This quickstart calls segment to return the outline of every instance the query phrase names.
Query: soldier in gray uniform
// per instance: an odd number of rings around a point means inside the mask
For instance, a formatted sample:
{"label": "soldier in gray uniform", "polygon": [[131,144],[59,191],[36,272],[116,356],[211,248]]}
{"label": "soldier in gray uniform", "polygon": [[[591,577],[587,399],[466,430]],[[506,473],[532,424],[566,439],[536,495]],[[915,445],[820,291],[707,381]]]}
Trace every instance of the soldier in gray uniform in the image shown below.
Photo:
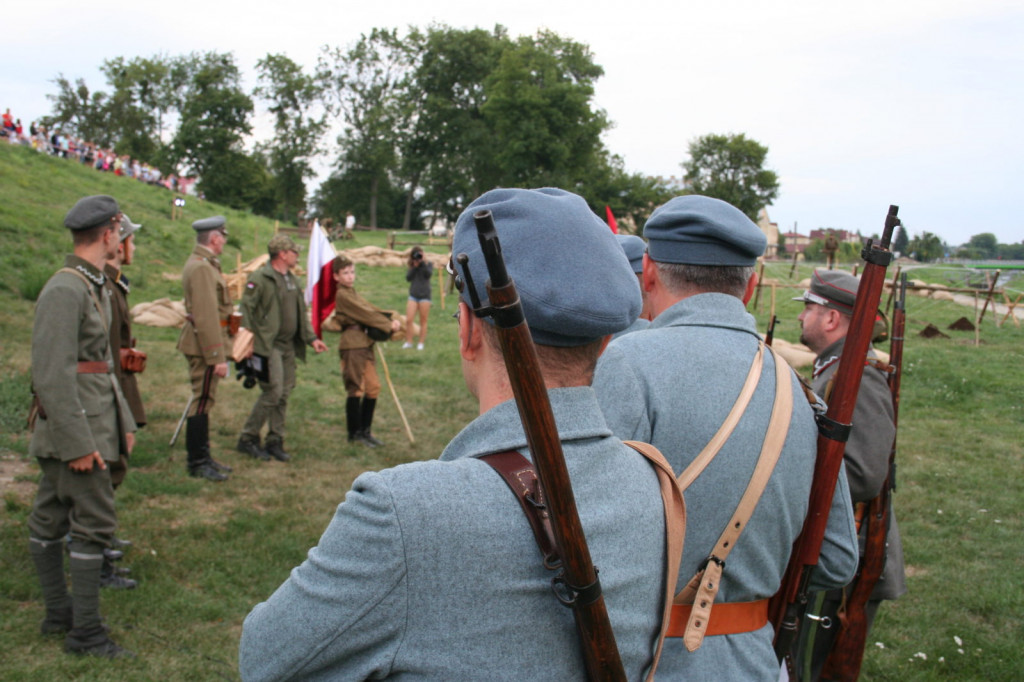
{"label": "soldier in gray uniform", "polygon": [[[47,614],[40,628],[43,634],[65,633],[66,652],[111,658],[132,655],[111,640],[99,612],[100,577],[104,549],[110,545],[117,523],[109,467],[133,449],[135,424],[115,376],[109,332],[110,302],[104,287],[103,263],[117,250],[120,209],[112,196],[83,197],[67,214],[64,225],[72,231],[75,253],[66,258],[64,267],[46,283],[37,301],[32,341],[32,386],[39,407],[29,451],[37,459],[43,474],[29,521],[30,551],[40,579]],[[69,596],[63,566],[65,537],[70,532],[71,592]]]}
{"label": "soldier in gray uniform", "polygon": [[645,329],[649,326],[650,322],[649,304],[646,292],[643,288],[642,273],[643,256],[646,251],[646,243],[639,237],[635,235],[616,234],[615,236],[620,246],[624,252],[636,277],[639,288],[640,287],[643,303],[640,315],[630,327],[613,335],[613,339],[625,334]]}
{"label": "soldier in gray uniform", "polygon": [[[254,353],[266,358],[268,368],[268,381],[260,381],[260,393],[243,427],[237,449],[263,461],[272,457],[280,461],[288,461],[290,457],[283,448],[288,397],[296,384],[296,357],[305,361],[305,346],[310,344],[318,354],[328,349],[324,342],[315,336],[307,315],[302,286],[291,272],[298,260],[298,247],[289,236],[281,234],[273,236],[268,245],[270,261],[249,276],[241,304],[243,317],[242,324],[254,334]],[[263,424],[269,424],[264,450],[260,443]]]}
{"label": "soldier in gray uniform", "polygon": [[[240,646],[240,669],[243,680],[310,679],[582,679],[585,675],[571,611],[556,600],[527,520],[508,486],[479,456],[513,449],[530,456],[492,322],[474,316],[465,285],[459,305],[459,348],[466,385],[478,401],[480,414],[449,443],[438,460],[406,464],[359,476],[316,546],[267,602],[257,605],[245,620]],[[656,474],[649,463],[614,437],[605,423],[589,383],[594,363],[608,335],[631,325],[642,305],[633,275],[609,231],[579,196],[559,190],[500,189],[489,192],[470,204],[457,222],[452,251],[469,255],[468,266],[484,306],[487,273],[471,217],[476,210],[491,209],[510,276],[515,280],[541,363],[580,514],[628,678],[639,681],[653,663],[665,602],[665,519]]]}
{"label": "soldier in gray uniform", "polygon": [[[648,330],[612,341],[597,364],[594,387],[612,431],[621,438],[650,442],[662,451],[678,475],[683,473],[721,428],[750,376],[757,385],[734,430],[704,470],[684,489],[688,518],[679,582],[682,586],[707,567],[722,569],[708,618],[690,619],[693,610],[687,603],[676,604],[657,678],[669,680],[778,680],[779,668],[772,646],[773,628],[767,621],[767,600],[777,592],[795,539],[805,521],[815,460],[817,431],[812,411],[793,372],[783,364],[794,400],[781,453],[760,498],[725,560],[717,556],[720,535],[730,525],[767,440],[777,381],[775,359],[762,345],[753,317],[744,310],[756,283],[754,265],[766,246],[766,237],[741,211],[721,200],[694,195],[674,198],[654,211],[643,230],[649,246],[643,262],[643,280],[654,318]],[[857,566],[856,541],[845,476],[840,476],[815,581],[825,588],[848,583]],[[763,363],[758,373],[755,361],[761,352]]]}
{"label": "soldier in gray uniform", "polygon": [[[888,462],[896,431],[893,402],[886,375],[877,365],[878,359],[873,348],[869,348],[853,414],[851,432],[844,451],[845,470],[858,528],[869,502],[879,494],[888,474]],[[849,273],[833,270],[815,270],[812,275],[810,289],[794,300],[804,301],[805,308],[798,317],[802,329],[800,341],[817,354],[812,373],[812,389],[828,402],[848,331],[860,281]],[[890,500],[885,567],[865,609],[869,632],[881,600],[894,600],[906,592],[904,565],[901,538]],[[836,634],[837,627],[824,628],[817,625],[823,621],[811,619],[805,621],[794,658],[798,666],[811,673],[801,679],[817,680]],[[843,589],[811,595],[809,612],[829,618],[834,624],[843,598]],[[808,660],[808,650],[813,652]]]}
{"label": "soldier in gray uniform", "polygon": [[192,394],[186,427],[187,467],[189,475],[219,482],[227,479],[232,468],[213,459],[210,452],[209,435],[209,414],[215,402],[216,390],[219,380],[227,376],[231,340],[228,332],[229,318],[234,309],[230,293],[222,274],[219,259],[227,240],[226,220],[221,215],[193,222],[192,226],[196,233],[196,244],[184,267],[182,281],[187,316],[176,346],[185,356],[188,363]]}

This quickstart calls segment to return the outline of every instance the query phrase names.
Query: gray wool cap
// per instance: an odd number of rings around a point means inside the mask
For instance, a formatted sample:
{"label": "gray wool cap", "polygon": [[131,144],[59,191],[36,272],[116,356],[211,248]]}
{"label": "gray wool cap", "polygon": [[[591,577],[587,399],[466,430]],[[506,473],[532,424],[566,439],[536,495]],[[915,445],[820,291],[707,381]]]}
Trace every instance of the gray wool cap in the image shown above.
{"label": "gray wool cap", "polygon": [[643,239],[637,236],[633,235],[616,234],[615,236],[628,259],[632,269],[635,274],[642,274],[642,266],[643,256],[646,250],[647,246]]}
{"label": "gray wool cap", "polygon": [[812,273],[810,289],[792,300],[814,303],[834,309],[846,314],[852,314],[855,302],[860,280],[849,273],[837,270],[816,270]]}
{"label": "gray wool cap", "polygon": [[196,232],[200,232],[217,229],[226,231],[225,227],[226,223],[226,219],[220,215],[198,220],[192,223],[192,227]]}
{"label": "gray wool cap", "polygon": [[100,225],[111,220],[120,211],[118,203],[113,197],[106,195],[96,195],[85,197],[77,201],[65,216],[64,226],[73,231],[89,229]]}
{"label": "gray wool cap", "polygon": [[686,195],[672,199],[654,211],[644,226],[644,236],[648,241],[648,255],[657,262],[713,266],[753,266],[766,249],[767,237],[744,213],[727,202],[700,195]]}
{"label": "gray wool cap", "polygon": [[[533,339],[538,344],[561,347],[574,347],[587,344],[629,327],[639,315],[642,302],[635,275],[609,227],[592,212],[583,198],[560,189],[498,189],[487,192],[469,205],[457,221],[453,243],[453,255],[466,254],[473,283],[482,305],[489,305],[485,285],[489,277],[472,215],[481,210],[491,210],[508,272],[515,283]],[[459,296],[472,307],[466,285]],[[455,266],[462,280],[466,281],[463,266],[456,261]]]}
{"label": "gray wool cap", "polygon": [[120,229],[119,240],[122,241],[133,234],[143,226],[143,225],[132,222],[127,214],[122,213],[122,217],[120,223]]}

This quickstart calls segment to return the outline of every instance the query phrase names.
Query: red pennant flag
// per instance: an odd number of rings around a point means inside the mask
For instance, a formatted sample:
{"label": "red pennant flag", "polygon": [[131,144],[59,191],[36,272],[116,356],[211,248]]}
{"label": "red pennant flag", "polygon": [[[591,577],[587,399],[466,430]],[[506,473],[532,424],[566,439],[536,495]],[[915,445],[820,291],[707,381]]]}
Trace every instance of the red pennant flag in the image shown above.
{"label": "red pennant flag", "polygon": [[318,338],[322,338],[321,325],[333,311],[337,284],[332,273],[332,262],[336,256],[335,250],[320,225],[316,223],[311,231],[307,263],[307,281],[305,299],[310,307],[312,327]]}
{"label": "red pennant flag", "polygon": [[611,230],[614,234],[618,234],[617,222],[610,208],[610,206],[606,205],[607,222]]}

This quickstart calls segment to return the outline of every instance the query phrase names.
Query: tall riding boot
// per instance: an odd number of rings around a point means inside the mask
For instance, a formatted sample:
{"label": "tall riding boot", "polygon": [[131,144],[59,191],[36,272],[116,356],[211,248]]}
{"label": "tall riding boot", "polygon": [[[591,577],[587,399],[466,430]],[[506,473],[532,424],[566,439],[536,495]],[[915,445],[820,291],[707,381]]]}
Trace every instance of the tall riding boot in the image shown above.
{"label": "tall riding boot", "polygon": [[226,480],[228,476],[218,471],[211,463],[208,442],[208,414],[198,414],[188,418],[186,424],[186,443],[188,460],[187,465],[189,475],[217,482]]}
{"label": "tall riding boot", "polygon": [[346,416],[349,442],[356,442],[371,445],[370,443],[364,440],[362,436],[363,428],[362,417],[360,409],[360,397],[348,397],[346,403]]}
{"label": "tall riding boot", "polygon": [[374,446],[382,446],[385,444],[371,435],[371,427],[377,399],[375,398],[364,397],[361,406],[362,428],[363,439],[370,444]]}
{"label": "tall riding boot", "polygon": [[73,626],[65,638],[65,652],[92,655],[109,658],[114,658],[134,655],[115,644],[108,636],[106,627],[102,623],[99,607],[100,583],[100,574],[103,561],[103,548],[99,544],[73,540],[70,549],[70,568],[72,584]]}
{"label": "tall riding boot", "polygon": [[67,589],[63,558],[64,540],[46,541],[30,536],[30,553],[37,569],[46,609],[45,619],[41,622],[40,630],[43,635],[65,633],[72,629],[72,601]]}

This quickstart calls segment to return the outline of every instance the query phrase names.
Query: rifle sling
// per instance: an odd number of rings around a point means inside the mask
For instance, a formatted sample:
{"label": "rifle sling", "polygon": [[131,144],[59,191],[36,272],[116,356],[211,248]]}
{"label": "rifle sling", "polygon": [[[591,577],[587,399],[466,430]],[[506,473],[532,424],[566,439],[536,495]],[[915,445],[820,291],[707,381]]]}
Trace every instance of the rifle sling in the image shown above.
{"label": "rifle sling", "polygon": [[[666,557],[664,602],[661,631],[651,667],[646,680],[652,682],[659,661],[673,608],[672,596],[675,592],[685,535],[685,504],[671,467],[654,445],[632,441],[623,442],[649,460],[658,476],[665,516]],[[557,567],[561,560],[558,556],[549,517],[544,504],[544,497],[532,463],[517,451],[507,451],[483,456],[479,458],[498,473],[513,492],[525,514],[543,557],[545,568],[552,569]]]}
{"label": "rifle sling", "polygon": [[[733,515],[712,551],[693,577],[673,601],[678,605],[693,605],[687,614],[684,609],[677,609],[672,614],[677,618],[687,617],[685,628],[681,628],[681,623],[672,622],[671,631],[683,631],[684,646],[691,652],[699,649],[712,621],[712,608],[719,588],[726,560],[752,515],[778,460],[788,431],[788,425],[792,414],[793,398],[789,367],[777,353],[772,352],[775,362],[775,398],[771,416],[758,460],[747,486]],[[753,362],[745,384],[736,403],[720,429],[701,453],[679,477],[680,488],[685,480],[687,486],[697,477],[717,454],[744,412],[759,381],[764,349],[762,344]],[[760,624],[757,629],[767,623],[767,610],[763,611],[763,621],[760,602],[751,602],[755,617]],[[737,628],[733,632],[750,631],[750,623],[730,618]]]}

